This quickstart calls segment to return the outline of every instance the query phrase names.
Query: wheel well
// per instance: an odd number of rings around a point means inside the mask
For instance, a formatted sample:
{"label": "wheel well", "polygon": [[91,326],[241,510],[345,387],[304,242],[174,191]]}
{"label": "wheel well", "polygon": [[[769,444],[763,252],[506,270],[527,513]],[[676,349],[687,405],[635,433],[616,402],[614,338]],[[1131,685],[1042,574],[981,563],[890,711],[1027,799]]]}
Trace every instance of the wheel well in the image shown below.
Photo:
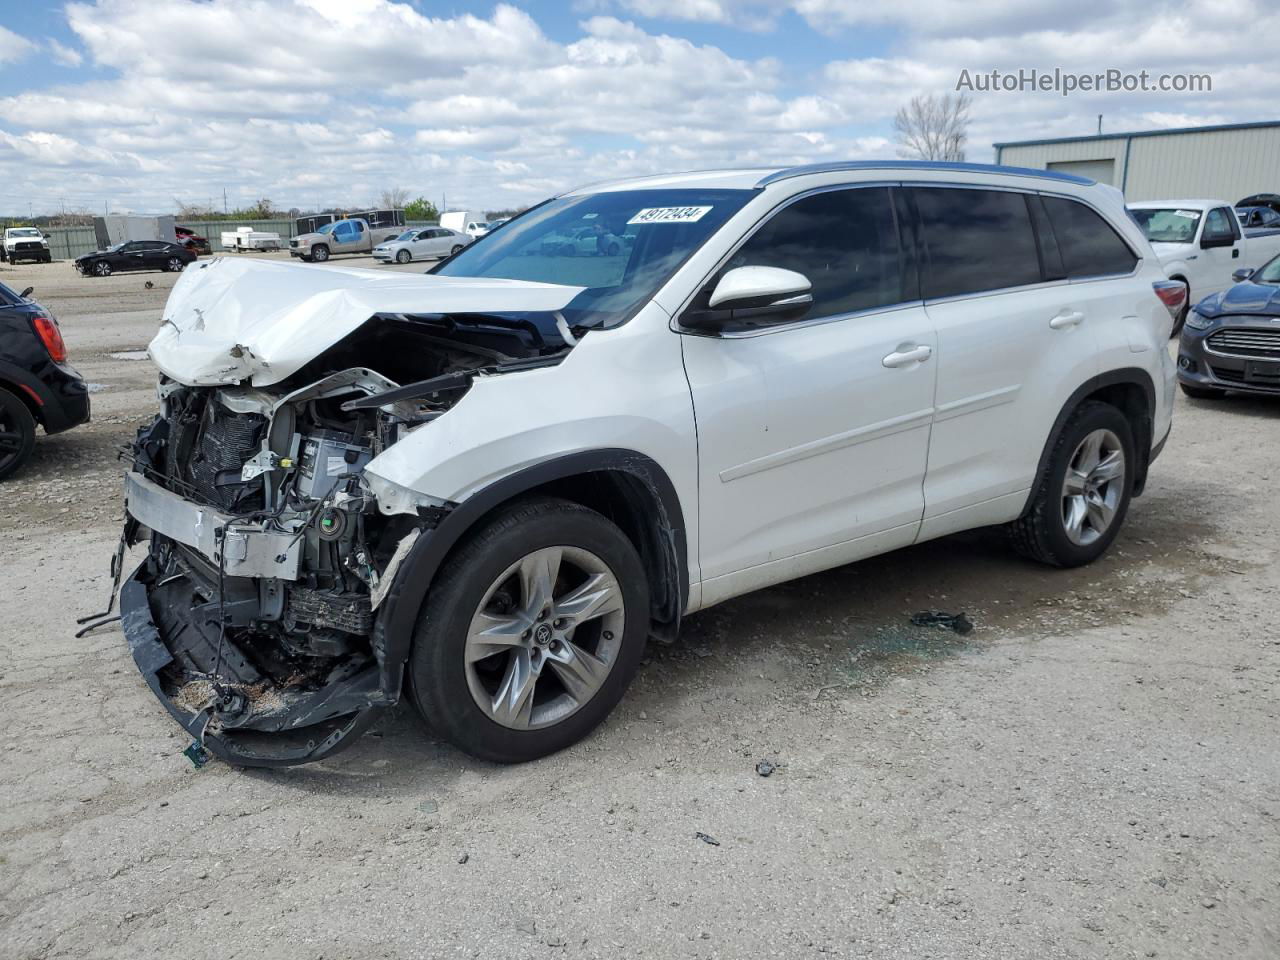
{"label": "wheel well", "polygon": [[1101,386],[1083,396],[1073,405],[1073,409],[1088,401],[1101,401],[1119,409],[1126,417],[1133,431],[1137,460],[1133,492],[1135,496],[1141,494],[1145,484],[1152,442],[1153,422],[1153,413],[1148,393],[1139,383],[1132,381],[1122,381]]}
{"label": "wheel well", "polygon": [[44,421],[40,406],[26,389],[15,383],[0,377],[0,388],[10,392],[21,400],[26,407],[37,424],[43,427]]}
{"label": "wheel well", "polygon": [[535,496],[557,497],[578,503],[605,516],[618,526],[637,550],[646,571],[651,597],[651,616],[657,632],[664,636],[669,628],[673,636],[678,625],[683,604],[676,541],[662,498],[654,488],[637,475],[623,470],[607,469],[558,478],[528,490],[521,498]]}

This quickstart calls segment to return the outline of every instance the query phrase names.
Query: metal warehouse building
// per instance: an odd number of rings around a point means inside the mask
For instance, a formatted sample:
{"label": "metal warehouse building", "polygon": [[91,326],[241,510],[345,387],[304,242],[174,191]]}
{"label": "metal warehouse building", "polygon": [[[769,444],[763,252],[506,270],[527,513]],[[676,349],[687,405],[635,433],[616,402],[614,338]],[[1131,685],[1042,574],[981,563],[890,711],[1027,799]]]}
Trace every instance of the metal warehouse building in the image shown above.
{"label": "metal warehouse building", "polygon": [[1192,197],[1216,198],[1232,203],[1255,193],[1280,193],[1280,120],[1067,138],[995,143],[996,163],[1071,173],[1118,186],[1130,201]]}

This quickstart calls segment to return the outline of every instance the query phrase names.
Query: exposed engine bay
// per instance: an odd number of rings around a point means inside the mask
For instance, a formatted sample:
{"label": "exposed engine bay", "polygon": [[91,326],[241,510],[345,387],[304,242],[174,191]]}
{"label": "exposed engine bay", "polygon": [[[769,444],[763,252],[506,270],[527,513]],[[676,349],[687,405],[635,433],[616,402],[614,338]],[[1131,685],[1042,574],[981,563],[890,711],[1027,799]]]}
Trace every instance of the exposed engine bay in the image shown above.
{"label": "exposed engine bay", "polygon": [[386,670],[375,624],[387,587],[418,536],[448,511],[449,503],[419,502],[410,510],[381,508],[363,470],[375,458],[415,430],[425,429],[463,398],[477,379],[560,362],[575,341],[554,315],[376,315],[278,383],[188,386],[162,375],[159,387],[161,413],[138,434],[126,479],[128,544],[149,538],[148,558],[120,592],[126,630],[136,661],[172,714],[201,738],[220,735],[228,760],[290,763],[325,753],[325,746],[362,730],[370,709],[392,704],[399,696],[399,666]]}

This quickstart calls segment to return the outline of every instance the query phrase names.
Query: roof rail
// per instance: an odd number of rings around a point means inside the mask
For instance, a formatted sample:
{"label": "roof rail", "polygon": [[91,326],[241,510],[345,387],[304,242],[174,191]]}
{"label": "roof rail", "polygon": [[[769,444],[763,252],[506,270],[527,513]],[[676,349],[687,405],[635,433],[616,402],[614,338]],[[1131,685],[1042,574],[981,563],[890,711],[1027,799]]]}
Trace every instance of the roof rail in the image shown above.
{"label": "roof rail", "polygon": [[762,178],[755,186],[760,187],[783,180],[813,174],[884,169],[963,172],[970,173],[989,173],[1045,179],[1091,186],[1095,181],[1087,178],[1061,172],[1009,166],[946,161],[872,160],[859,161],[843,161],[802,165],[779,170]]}

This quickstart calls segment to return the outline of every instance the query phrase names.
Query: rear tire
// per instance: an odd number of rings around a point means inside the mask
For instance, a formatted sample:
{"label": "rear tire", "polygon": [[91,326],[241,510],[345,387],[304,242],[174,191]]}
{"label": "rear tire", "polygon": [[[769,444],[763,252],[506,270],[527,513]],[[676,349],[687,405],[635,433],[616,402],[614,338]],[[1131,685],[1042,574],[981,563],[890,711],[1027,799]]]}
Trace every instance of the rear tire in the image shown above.
{"label": "rear tire", "polygon": [[179,257],[170,257],[167,263],[167,270],[170,272],[180,272],[184,267],[184,263]]}
{"label": "rear tire", "polygon": [[[1047,465],[1025,514],[1005,527],[1011,544],[1018,553],[1037,561],[1058,567],[1074,567],[1089,563],[1101,556],[1116,538],[1130,503],[1137,464],[1133,430],[1121,410],[1100,401],[1087,401],[1072,413],[1056,438]],[[1089,445],[1098,444],[1096,460]]]}
{"label": "rear tire", "polygon": [[1182,392],[1189,398],[1204,400],[1215,400],[1224,398],[1227,390],[1215,388],[1208,388],[1189,385],[1181,382],[1179,385]]}
{"label": "rear tire", "polygon": [[34,446],[36,431],[36,423],[30,411],[19,397],[5,389],[0,388],[0,481],[19,469],[29,458]]}
{"label": "rear tire", "polygon": [[455,549],[431,585],[415,631],[408,672],[412,699],[428,724],[462,750],[482,759],[505,763],[530,761],[568,747],[592,731],[621,699],[641,660],[649,627],[649,591],[643,566],[631,542],[608,518],[573,502],[541,497],[504,508]]}
{"label": "rear tire", "polygon": [[450,252],[450,256],[456,255],[464,249],[463,245],[456,245],[452,247]]}

